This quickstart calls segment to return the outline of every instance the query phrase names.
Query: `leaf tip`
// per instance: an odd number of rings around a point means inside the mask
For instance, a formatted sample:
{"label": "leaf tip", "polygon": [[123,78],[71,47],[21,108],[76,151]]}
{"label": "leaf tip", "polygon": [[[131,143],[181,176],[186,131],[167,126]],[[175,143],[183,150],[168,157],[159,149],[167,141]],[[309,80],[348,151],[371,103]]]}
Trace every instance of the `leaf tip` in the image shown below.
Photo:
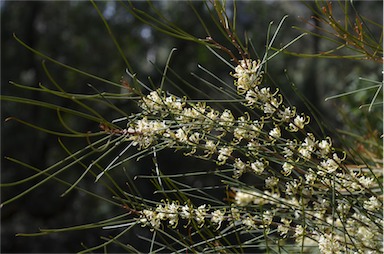
{"label": "leaf tip", "polygon": [[14,117],[7,117],[4,121],[4,122],[8,122],[9,121],[14,120]]}

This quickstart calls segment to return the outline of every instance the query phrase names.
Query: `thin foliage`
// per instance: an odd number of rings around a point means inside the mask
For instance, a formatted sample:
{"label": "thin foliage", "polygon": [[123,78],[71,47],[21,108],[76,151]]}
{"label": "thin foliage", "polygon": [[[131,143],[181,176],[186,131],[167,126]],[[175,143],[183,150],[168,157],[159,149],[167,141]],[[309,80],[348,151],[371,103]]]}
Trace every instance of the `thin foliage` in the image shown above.
{"label": "thin foliage", "polygon": [[[212,57],[228,66],[228,75],[224,77],[212,72],[209,67],[198,65],[204,76],[194,73],[194,77],[208,88],[220,93],[220,98],[206,99],[183,94],[183,87],[178,91],[183,95],[176,95],[166,90],[165,84],[195,87],[172,69],[171,59],[175,51],[171,51],[163,69],[160,84],[138,79],[96,2],[92,2],[124,61],[123,68],[133,82],[122,80],[120,85],[61,63],[32,48],[15,36],[19,43],[40,57],[69,71],[99,80],[126,91],[122,93],[100,92],[93,86],[94,95],[75,94],[68,91],[53,78],[44,62],[43,68],[55,88],[42,85],[32,88],[12,82],[13,86],[67,99],[74,108],[60,106],[53,103],[12,96],[1,96],[2,100],[36,106],[55,111],[64,131],[50,130],[14,117],[7,118],[57,136],[87,140],[84,147],[74,151],[60,139],[59,144],[69,156],[42,170],[12,158],[7,159],[36,172],[33,176],[13,183],[2,183],[2,189],[31,182],[30,187],[8,200],[3,201],[2,206],[21,198],[48,181],[54,181],[67,187],[63,196],[73,191],[80,191],[109,203],[119,208],[120,213],[94,223],[59,229],[41,229],[38,233],[18,235],[31,236],[97,228],[114,231],[114,235],[100,238],[105,241],[96,246],[84,246],[80,253],[99,251],[107,252],[110,245],[120,246],[124,251],[137,253],[143,251],[123,237],[131,231],[140,229],[138,238],[147,243],[147,252],[154,253],[211,253],[293,253],[378,253],[382,250],[383,214],[381,163],[376,153],[357,154],[346,146],[338,147],[327,132],[327,126],[320,126],[324,133],[313,132],[312,119],[321,124],[316,115],[311,116],[301,112],[285,98],[278,87],[272,87],[264,79],[269,61],[306,35],[302,34],[280,48],[275,48],[277,37],[283,27],[286,16],[275,26],[271,23],[268,30],[266,48],[263,56],[258,57],[250,41],[242,41],[236,31],[236,14],[230,19],[225,1],[207,1],[205,5],[215,27],[225,39],[213,38],[213,34],[191,2],[192,11],[207,34],[207,38],[199,38],[183,30],[163,15],[154,3],[149,2],[150,14],[136,7],[134,2],[122,2],[123,6],[137,19],[170,36],[204,45]],[[362,17],[357,16],[354,23],[356,35],[350,32],[349,14],[345,11],[347,23],[343,26],[332,26],[338,34],[347,33],[343,47],[353,43],[353,48],[370,60],[377,61],[382,53],[368,33],[363,30]],[[190,170],[179,164],[177,173],[163,167],[159,159],[169,151],[198,165]],[[73,129],[65,120],[63,114],[70,114],[85,121],[91,121],[100,130],[86,133]],[[108,198],[81,188],[81,181],[90,176],[109,192]],[[316,17],[321,22],[334,21],[331,4],[325,3]],[[152,169],[131,172],[133,162],[151,157]],[[81,168],[76,180],[68,181],[60,177],[75,165]],[[136,106],[132,112],[125,112],[113,103],[121,100],[129,101]],[[113,120],[98,112],[94,105],[102,105],[119,116]],[[382,82],[364,89],[377,89],[369,107],[372,107],[382,87]],[[143,185],[154,187],[151,195],[142,194]],[[117,172],[125,173],[124,185],[113,174]],[[342,97],[357,91],[328,98]],[[205,91],[195,88],[203,97]],[[235,3],[231,11],[236,12],[237,8]],[[382,153],[380,145],[375,148]]]}

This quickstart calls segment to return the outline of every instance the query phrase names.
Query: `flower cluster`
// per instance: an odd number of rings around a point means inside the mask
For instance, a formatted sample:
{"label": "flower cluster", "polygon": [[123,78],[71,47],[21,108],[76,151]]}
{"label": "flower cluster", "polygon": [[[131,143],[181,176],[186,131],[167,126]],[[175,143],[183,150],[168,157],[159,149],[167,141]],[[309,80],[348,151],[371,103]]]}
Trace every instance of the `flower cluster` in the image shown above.
{"label": "flower cluster", "polygon": [[144,209],[141,213],[139,220],[143,226],[150,226],[153,231],[160,228],[163,222],[167,222],[168,226],[176,227],[180,219],[185,220],[187,225],[191,223],[196,223],[200,228],[207,224],[211,223],[215,226],[215,230],[219,230],[223,222],[226,222],[238,225],[242,225],[247,229],[269,229],[268,227],[272,222],[274,218],[274,213],[270,211],[266,211],[260,216],[253,216],[245,210],[241,211],[233,206],[228,213],[225,208],[223,209],[213,209],[205,204],[195,207],[188,201],[184,206],[175,201],[171,202],[165,201],[159,204],[152,210],[148,209]]}
{"label": "flower cluster", "polygon": [[168,221],[169,225],[174,227],[177,226],[179,219],[180,218],[188,221],[188,225],[192,221],[196,222],[201,228],[204,225],[206,220],[209,219],[219,228],[221,224],[225,219],[225,211],[218,209],[211,211],[205,204],[201,205],[196,208],[188,203],[182,206],[175,202],[170,203],[168,202],[160,204],[153,210],[144,209],[141,213],[140,222],[145,226],[150,225],[152,229],[156,229],[160,227],[162,221]]}
{"label": "flower cluster", "polygon": [[[306,132],[310,119],[307,115],[297,113],[295,107],[284,105],[283,97],[278,90],[263,85],[262,80],[263,71],[261,61],[241,60],[232,75],[239,96],[243,96],[244,106],[259,116],[254,119],[248,111],[238,115],[228,109],[218,111],[204,103],[189,103],[186,98],[179,98],[159,90],[153,91],[139,102],[142,112],[131,119],[124,133],[128,141],[142,149],[162,143],[169,148],[179,148],[190,149],[185,154],[215,161],[217,165],[232,169],[232,176],[238,180],[245,174],[252,174],[265,183],[263,188],[251,186],[246,190],[230,186],[234,194],[230,212],[223,209],[210,209],[208,204],[194,207],[190,204],[180,205],[175,201],[159,204],[155,209],[146,209],[141,212],[140,222],[154,229],[159,228],[163,222],[168,221],[169,226],[175,227],[181,219],[196,223],[200,227],[204,226],[208,220],[219,229],[224,222],[234,222],[249,229],[262,228],[269,231],[273,227],[277,229],[278,235],[284,238],[291,237],[298,242],[307,241],[308,236],[317,241],[320,253],[337,253],[341,251],[350,250],[359,253],[361,249],[371,246],[377,250],[383,247],[380,241],[382,229],[382,203],[371,189],[377,185],[374,176],[350,170],[344,165],[346,154],[335,149],[329,137],[318,138],[311,132]],[[364,191],[371,195],[357,195]],[[252,206],[252,211],[246,210],[247,206]]]}

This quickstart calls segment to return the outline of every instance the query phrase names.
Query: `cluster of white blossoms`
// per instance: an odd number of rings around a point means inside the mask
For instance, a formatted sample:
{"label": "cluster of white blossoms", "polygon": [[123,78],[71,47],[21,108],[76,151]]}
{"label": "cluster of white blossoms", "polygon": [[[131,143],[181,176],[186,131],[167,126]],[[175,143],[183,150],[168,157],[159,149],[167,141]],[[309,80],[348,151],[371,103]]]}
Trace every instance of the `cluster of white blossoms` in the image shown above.
{"label": "cluster of white blossoms", "polygon": [[179,203],[174,201],[170,203],[169,201],[164,201],[159,204],[153,210],[145,209],[139,213],[141,213],[139,220],[143,226],[150,226],[152,230],[158,229],[162,226],[162,222],[167,222],[168,225],[172,227],[176,227],[180,220],[184,220],[184,225],[188,225],[195,222],[200,227],[209,224],[213,224],[216,230],[219,230],[223,222],[230,222],[237,225],[242,225],[247,229],[269,229],[268,227],[272,222],[274,217],[274,213],[270,211],[266,211],[260,216],[253,216],[245,210],[240,210],[232,206],[228,212],[226,209],[215,209],[211,208],[205,204],[195,207],[188,202],[184,205],[180,205]]}
{"label": "cluster of white blossoms", "polygon": [[[243,96],[245,100],[244,106],[253,112],[257,111],[259,117],[253,119],[247,111],[238,116],[227,108],[221,112],[203,103],[189,103],[186,99],[167,94],[159,90],[153,91],[147,96],[143,97],[139,104],[144,111],[134,117],[125,131],[126,138],[142,150],[161,143],[175,149],[183,148],[189,150],[186,155],[208,159],[233,170],[233,177],[240,180],[243,174],[254,174],[266,184],[262,188],[251,186],[245,191],[238,188],[232,188],[235,195],[231,201],[234,206],[230,211],[219,209],[209,209],[209,205],[202,205],[195,208],[190,204],[180,205],[176,202],[167,202],[152,209],[147,209],[141,212],[140,222],[154,229],[159,228],[164,221],[168,221],[169,226],[176,226],[180,218],[194,222],[201,227],[205,225],[208,219],[218,230],[225,221],[236,221],[248,228],[275,228],[282,238],[292,237],[298,241],[304,241],[307,235],[318,242],[320,253],[328,253],[349,252],[364,253],[367,248],[373,252],[382,248],[382,202],[371,189],[378,184],[372,175],[351,171],[344,165],[345,153],[338,151],[333,147],[331,138],[327,137],[317,139],[313,133],[305,131],[311,119],[303,114],[298,114],[295,107],[284,106],[283,96],[277,91],[262,84],[262,66],[259,61],[241,60],[233,75],[239,96]],[[243,208],[252,205],[252,211],[240,212],[237,208]],[[357,195],[362,193],[371,195]]]}
{"label": "cluster of white blossoms", "polygon": [[179,219],[187,220],[189,225],[193,219],[200,227],[204,225],[206,220],[208,219],[210,220],[219,227],[224,220],[225,211],[218,209],[212,211],[208,208],[206,204],[201,205],[195,208],[190,204],[180,205],[176,202],[169,203],[167,200],[167,202],[160,204],[153,210],[146,209],[141,212],[140,222],[145,226],[150,225],[152,229],[156,229],[160,227],[162,221],[167,221],[170,226],[176,227],[178,223]]}

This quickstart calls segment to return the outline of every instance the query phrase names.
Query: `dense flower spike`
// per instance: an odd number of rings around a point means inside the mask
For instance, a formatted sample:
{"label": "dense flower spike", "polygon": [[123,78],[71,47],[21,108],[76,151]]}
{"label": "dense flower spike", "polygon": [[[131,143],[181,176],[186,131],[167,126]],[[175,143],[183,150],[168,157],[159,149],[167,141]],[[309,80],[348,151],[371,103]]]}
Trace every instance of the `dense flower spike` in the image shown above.
{"label": "dense flower spike", "polygon": [[[142,98],[139,104],[143,110],[142,114],[135,116],[123,133],[128,141],[142,149],[161,143],[166,144],[168,148],[178,149],[182,147],[189,150],[185,155],[203,158],[215,161],[218,166],[233,170],[233,177],[241,182],[243,174],[253,174],[265,185],[261,187],[250,186],[243,189],[238,186],[229,186],[232,194],[228,200],[231,204],[230,209],[220,207],[211,209],[210,204],[203,204],[196,207],[189,201],[182,206],[176,201],[168,201],[158,204],[156,208],[143,210],[139,219],[140,223],[155,230],[160,228],[164,223],[171,227],[176,227],[182,219],[184,225],[193,224],[202,227],[213,225],[217,231],[229,224],[241,226],[248,230],[263,229],[264,234],[272,234],[283,239],[292,237],[300,246],[303,242],[316,241],[320,253],[364,253],[367,246],[372,247],[372,253],[382,248],[382,202],[371,188],[377,186],[373,175],[348,170],[344,164],[345,157],[332,146],[332,140],[328,137],[317,139],[313,133],[306,131],[311,118],[303,114],[298,114],[295,107],[284,105],[284,99],[277,89],[266,86],[262,81],[262,65],[260,61],[241,60],[232,75],[239,96],[243,96],[244,106],[251,111],[257,111],[260,117],[252,118],[249,112],[236,116],[229,108],[219,112],[203,103],[191,104],[184,98],[168,95],[163,91],[157,90]],[[370,195],[355,195],[369,190]],[[358,209],[364,209],[363,213]]]}

